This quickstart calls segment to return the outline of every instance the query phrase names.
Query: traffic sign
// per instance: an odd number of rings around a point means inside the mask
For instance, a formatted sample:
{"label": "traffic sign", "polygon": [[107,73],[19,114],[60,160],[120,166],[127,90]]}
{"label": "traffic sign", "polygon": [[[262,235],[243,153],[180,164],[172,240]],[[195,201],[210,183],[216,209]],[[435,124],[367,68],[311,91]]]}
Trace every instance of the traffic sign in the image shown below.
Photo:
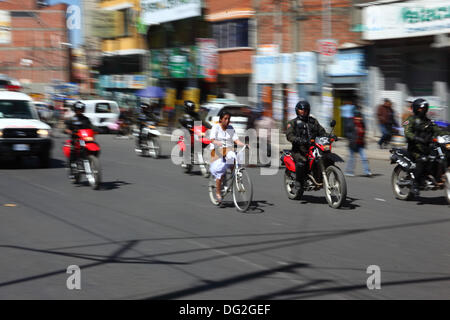
{"label": "traffic sign", "polygon": [[334,56],[337,52],[337,40],[333,39],[320,39],[322,40],[318,40],[318,46],[319,52],[321,55],[330,57]]}

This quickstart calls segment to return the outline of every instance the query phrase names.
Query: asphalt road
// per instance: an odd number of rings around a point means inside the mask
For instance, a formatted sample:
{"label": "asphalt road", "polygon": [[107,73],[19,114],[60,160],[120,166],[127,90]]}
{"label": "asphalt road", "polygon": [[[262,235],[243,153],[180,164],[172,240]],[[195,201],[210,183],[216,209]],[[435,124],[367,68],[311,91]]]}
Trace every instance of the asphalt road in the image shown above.
{"label": "asphalt road", "polygon": [[[98,191],[91,190],[87,185],[75,186],[67,180],[61,151],[62,139],[55,139],[53,168],[40,170],[32,160],[22,164],[1,163],[0,175],[0,299],[311,299],[450,299],[450,212],[442,192],[427,192],[416,202],[402,202],[394,199],[390,185],[391,164],[383,161],[370,161],[375,178],[354,177],[347,180],[349,201],[345,208],[337,211],[328,207],[322,191],[306,194],[303,201],[290,201],[284,193],[281,170],[275,176],[261,176],[259,168],[249,169],[254,185],[254,205],[248,213],[239,213],[231,206],[222,209],[212,206],[207,195],[208,180],[196,173],[185,175],[170,159],[171,144],[164,144],[163,159],[157,160],[135,156],[132,140],[115,140],[113,136],[103,135],[98,138],[102,148],[103,189]],[[81,290],[68,290],[65,283],[70,275],[66,271],[71,264],[81,267]],[[381,269],[381,289],[369,290],[366,283],[369,276],[367,267],[375,264]]]}

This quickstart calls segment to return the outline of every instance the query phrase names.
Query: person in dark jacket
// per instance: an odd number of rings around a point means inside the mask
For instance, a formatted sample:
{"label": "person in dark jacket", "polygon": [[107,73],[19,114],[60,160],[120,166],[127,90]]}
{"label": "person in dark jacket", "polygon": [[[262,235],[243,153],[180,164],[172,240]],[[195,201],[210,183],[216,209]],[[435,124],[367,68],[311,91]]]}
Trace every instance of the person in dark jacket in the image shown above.
{"label": "person in dark jacket", "polygon": [[323,136],[327,135],[326,130],[321,126],[317,120],[310,115],[310,106],[309,102],[305,100],[300,100],[296,106],[296,110],[297,118],[290,120],[287,126],[286,137],[288,141],[292,143],[292,155],[296,164],[296,186],[301,187],[305,180],[308,172],[307,157],[311,143],[311,140],[318,136]]}
{"label": "person in dark jacket", "polygon": [[428,102],[424,99],[419,98],[414,101],[412,105],[413,115],[408,118],[403,124],[405,130],[405,134],[408,144],[408,152],[413,158],[416,164],[416,168],[414,172],[414,177],[415,177],[411,191],[417,197],[420,193],[420,186],[423,182],[423,177],[428,158],[431,151],[430,147],[430,143],[434,137],[446,134],[446,132],[434,123],[426,116],[429,106]]}
{"label": "person in dark jacket", "polygon": [[392,107],[392,102],[388,99],[384,99],[384,103],[378,107],[377,114],[382,136],[378,142],[380,148],[383,149],[385,145],[389,144],[393,134],[393,129],[397,124],[394,111]]}
{"label": "person in dark jacket", "polygon": [[365,136],[366,128],[361,108],[356,105],[352,124],[348,129],[349,153],[349,157],[345,171],[345,175],[350,176],[354,176],[355,153],[359,153],[361,159],[364,172],[365,176],[370,177],[372,176],[372,174],[369,167],[369,163],[365,151]]}
{"label": "person in dark jacket", "polygon": [[71,136],[71,147],[69,160],[69,164],[71,169],[76,166],[75,161],[76,160],[75,145],[77,138],[76,134],[78,130],[85,129],[94,129],[90,119],[83,114],[85,110],[85,105],[82,101],[78,101],[73,105],[73,109],[75,114],[72,118],[65,120],[66,129],[63,131],[67,134]]}

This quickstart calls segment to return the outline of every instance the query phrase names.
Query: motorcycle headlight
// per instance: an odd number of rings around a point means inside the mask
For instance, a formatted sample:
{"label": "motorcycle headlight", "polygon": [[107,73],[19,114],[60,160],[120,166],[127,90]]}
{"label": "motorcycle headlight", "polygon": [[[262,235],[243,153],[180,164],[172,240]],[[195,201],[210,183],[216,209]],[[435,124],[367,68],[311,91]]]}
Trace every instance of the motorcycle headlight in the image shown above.
{"label": "motorcycle headlight", "polygon": [[148,128],[152,129],[156,129],[156,127],[152,125],[148,125]]}
{"label": "motorcycle headlight", "polygon": [[[449,150],[450,150],[450,144],[446,144],[446,149]],[[1,134],[0,136],[1,138]]]}
{"label": "motorcycle headlight", "polygon": [[84,140],[87,141],[94,141],[94,138],[92,137],[85,137]]}
{"label": "motorcycle headlight", "polygon": [[3,132],[4,131],[0,130],[0,138],[4,137],[3,136]]}
{"label": "motorcycle headlight", "polygon": [[323,148],[324,146],[324,151],[330,151],[331,150],[331,146],[329,145],[324,145]]}
{"label": "motorcycle headlight", "polygon": [[40,138],[47,138],[49,135],[49,130],[41,129],[36,131],[38,132],[37,133]]}

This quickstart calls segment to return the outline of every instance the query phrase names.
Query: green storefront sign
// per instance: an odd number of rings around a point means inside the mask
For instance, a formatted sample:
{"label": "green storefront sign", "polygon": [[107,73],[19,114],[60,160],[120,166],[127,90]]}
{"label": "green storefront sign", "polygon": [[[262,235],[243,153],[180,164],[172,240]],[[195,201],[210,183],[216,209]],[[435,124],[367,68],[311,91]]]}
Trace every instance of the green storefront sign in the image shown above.
{"label": "green storefront sign", "polygon": [[420,7],[407,7],[403,8],[402,13],[402,18],[405,23],[413,24],[423,22],[429,22],[445,20],[450,20],[450,6],[440,6],[438,7],[426,7],[428,8]]}
{"label": "green storefront sign", "polygon": [[197,46],[190,46],[188,47],[175,48],[156,50],[151,50],[150,69],[152,73],[152,77],[161,79],[166,78],[197,78],[199,74],[198,71],[199,67],[197,61]]}

